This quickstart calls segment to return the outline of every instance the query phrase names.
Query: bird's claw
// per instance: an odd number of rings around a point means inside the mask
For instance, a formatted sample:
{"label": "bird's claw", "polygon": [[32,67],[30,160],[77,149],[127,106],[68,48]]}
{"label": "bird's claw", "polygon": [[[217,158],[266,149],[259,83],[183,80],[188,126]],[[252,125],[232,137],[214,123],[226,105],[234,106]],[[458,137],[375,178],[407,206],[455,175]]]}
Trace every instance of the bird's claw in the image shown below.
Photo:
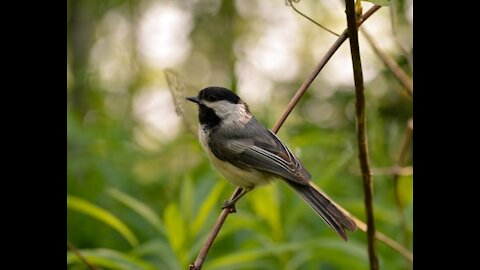
{"label": "bird's claw", "polygon": [[222,206],[222,209],[229,208],[229,213],[236,213],[237,211],[236,212],[235,202],[231,200],[227,200],[226,202],[225,200]]}

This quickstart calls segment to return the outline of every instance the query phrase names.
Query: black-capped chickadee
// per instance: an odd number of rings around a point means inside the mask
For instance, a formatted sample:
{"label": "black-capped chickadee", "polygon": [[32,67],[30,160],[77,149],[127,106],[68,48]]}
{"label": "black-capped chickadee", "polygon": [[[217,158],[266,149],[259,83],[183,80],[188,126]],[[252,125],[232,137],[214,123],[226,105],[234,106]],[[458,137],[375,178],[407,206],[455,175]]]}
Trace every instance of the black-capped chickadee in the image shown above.
{"label": "black-capped chickadee", "polygon": [[325,222],[345,240],[347,240],[347,235],[344,229],[353,231],[357,228],[355,222],[339,208],[311,182],[311,176],[299,160],[276,135],[260,124],[250,112],[246,103],[241,100],[236,94],[226,88],[218,87],[209,87],[200,91],[197,97],[187,97],[188,100],[198,104],[199,112],[199,136],[201,144],[212,162],[222,175],[234,185],[242,188],[242,192],[231,200],[225,202],[222,208],[234,209],[235,202],[257,186],[265,184],[276,178],[282,179],[312,208],[322,217]]}

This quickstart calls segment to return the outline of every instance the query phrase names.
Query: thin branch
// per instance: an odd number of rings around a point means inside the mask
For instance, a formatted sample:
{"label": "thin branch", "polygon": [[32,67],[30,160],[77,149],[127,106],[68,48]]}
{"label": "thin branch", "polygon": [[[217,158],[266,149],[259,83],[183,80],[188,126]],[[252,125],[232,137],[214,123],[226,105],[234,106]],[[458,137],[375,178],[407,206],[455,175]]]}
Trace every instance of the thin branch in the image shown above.
{"label": "thin branch", "polygon": [[[389,175],[387,176],[394,175],[405,176],[409,176],[413,175],[413,166],[403,166],[405,167],[398,166],[395,166],[391,167],[383,167],[371,168],[371,172],[373,176],[378,176]],[[357,168],[348,168],[349,172],[357,176],[361,176],[362,175],[361,171]]]}
{"label": "thin branch", "polygon": [[363,177],[364,200],[367,220],[367,234],[369,261],[371,270],[378,270],[379,268],[375,244],[375,228],[373,208],[373,188],[368,156],[368,143],[366,131],[365,103],[363,77],[360,54],[356,19],[355,6],[354,0],[345,0],[346,4],[346,13],[351,53],[352,58],[356,97],[356,124],[359,155],[360,166],[362,171]]}
{"label": "thin branch", "polygon": [[392,72],[397,80],[405,87],[406,91],[410,97],[413,95],[413,83],[411,79],[398,65],[392,58],[377,47],[374,41],[370,35],[364,28],[363,28],[360,30],[365,37],[367,41],[374,51],[382,61]]}
{"label": "thin branch", "polygon": [[[390,238],[384,234],[376,230],[375,234],[375,238],[395,250],[399,253],[408,261],[409,261],[411,265],[413,262],[413,254],[406,248],[394,240]],[[361,231],[366,232],[367,232],[367,225],[362,221],[354,216],[350,214],[351,217],[355,222],[357,226]]]}
{"label": "thin branch", "polygon": [[413,128],[413,120],[414,119],[410,118],[407,123],[406,126],[405,133],[403,138],[402,145],[399,155],[396,161],[396,166],[399,167],[404,163],[407,154],[410,148],[411,140],[412,142]]}
{"label": "thin branch", "polygon": [[[377,240],[381,241],[403,256],[410,262],[413,263],[413,253],[403,246],[394,240],[390,238],[384,234],[376,230],[375,237]],[[355,221],[357,228],[364,232],[368,232],[368,227],[365,223],[345,209],[343,207],[327,196],[327,197],[335,206],[341,210],[347,215],[349,216]],[[322,189],[318,187],[315,183],[311,183],[319,190],[322,191]]]}
{"label": "thin branch", "polygon": [[[200,270],[203,264],[207,254],[214,241],[220,230],[223,225],[223,224],[226,219],[227,215],[231,212],[232,208],[224,208],[221,213],[211,232],[203,246],[201,250],[194,263],[189,265],[189,270]],[[238,187],[231,196],[230,200],[234,199],[242,190],[242,188]]]}
{"label": "thin branch", "polygon": [[[405,218],[403,210],[403,203],[401,200],[399,190],[399,178],[400,174],[395,173],[393,178],[394,186],[394,191],[395,201],[398,213],[400,220],[401,227],[403,232],[404,244],[407,248],[409,245],[409,240],[408,229]],[[396,167],[402,166],[404,162],[412,141],[413,129],[413,120],[409,119],[408,123],[407,123],[404,135],[400,152],[398,157],[396,161]]]}
{"label": "thin branch", "polygon": [[300,15],[307,19],[316,25],[328,32],[338,37],[340,35],[333,31],[323,26],[319,23],[314,20],[298,10],[297,10],[293,4],[292,0],[287,0],[287,1],[294,11],[298,13]]}
{"label": "thin branch", "polygon": [[[340,47],[343,43],[348,37],[348,32],[346,28],[330,48],[325,55],[320,61],[312,72],[303,83],[297,91],[294,96],[289,103],[282,113],[281,118],[277,121],[272,130],[275,132],[277,132],[283,124],[288,116],[299,101],[310,85],[316,77],[333,55]],[[366,12],[362,17],[362,21],[357,25],[359,26],[365,21],[382,6],[375,5]]]}
{"label": "thin branch", "polygon": [[67,248],[73,252],[89,269],[94,270],[100,270],[99,268],[89,262],[80,252],[74,245],[67,240]]}
{"label": "thin branch", "polygon": [[409,176],[413,175],[413,166],[407,166],[403,167],[399,166],[393,166],[395,167],[381,168],[373,168],[371,169],[372,173],[372,175],[379,175],[377,176],[384,175],[394,175],[405,176]]}
{"label": "thin branch", "polygon": [[396,21],[397,15],[397,5],[398,1],[393,0],[395,1],[391,1],[390,8],[389,7],[390,12],[391,24],[391,30],[394,40],[396,44],[400,49],[408,60],[410,68],[412,69],[412,62],[413,62],[411,53],[406,49],[405,45],[400,39],[399,34],[396,27],[397,23]]}
{"label": "thin branch", "polygon": [[[281,126],[282,126],[286,119],[312,82],[325,65],[342,44],[348,37],[347,30],[344,30],[337,40],[326,53],[312,73],[307,78],[300,87],[295,94],[272,129],[273,133],[277,133]],[[230,212],[230,208],[224,208],[221,213],[202,248],[195,261],[196,262],[189,265],[189,270],[200,270],[211,246],[219,232],[225,220]],[[366,12],[362,17],[362,22],[357,26],[359,26],[382,6],[375,5]],[[233,198],[242,188],[237,188],[231,198]]]}

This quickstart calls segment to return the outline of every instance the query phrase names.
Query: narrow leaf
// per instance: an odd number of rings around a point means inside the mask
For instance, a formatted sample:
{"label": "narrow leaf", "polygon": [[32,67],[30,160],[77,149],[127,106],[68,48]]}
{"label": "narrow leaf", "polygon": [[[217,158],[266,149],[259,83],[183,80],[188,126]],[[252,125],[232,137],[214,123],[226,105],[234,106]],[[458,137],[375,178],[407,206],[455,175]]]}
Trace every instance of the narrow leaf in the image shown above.
{"label": "narrow leaf", "polygon": [[165,229],[160,218],[148,205],[133,197],[116,189],[108,189],[108,194],[118,201],[130,208],[142,217],[154,227],[158,231],[163,234],[165,234]]}
{"label": "narrow leaf", "polygon": [[187,226],[184,219],[181,214],[177,204],[171,203],[165,208],[164,213],[165,226],[167,234],[168,239],[172,248],[180,261],[183,262],[184,259],[186,259],[186,253],[184,249],[185,244],[188,237],[187,234]]}
{"label": "narrow leaf", "polygon": [[[106,268],[111,269],[126,270],[124,269],[133,270],[155,270],[156,268],[151,264],[139,259],[134,257],[114,250],[106,249],[101,249],[81,250],[82,255],[90,262],[95,265]],[[79,259],[75,254],[71,252],[67,252],[67,264],[82,263]]]}
{"label": "narrow leaf", "polygon": [[97,219],[102,222],[108,225],[114,229],[119,233],[133,246],[138,245],[138,240],[128,227],[120,220],[110,212],[95,205],[85,200],[71,195],[67,195],[67,208],[90,216]]}
{"label": "narrow leaf", "polygon": [[195,235],[202,229],[208,216],[216,206],[220,210],[220,205],[218,204],[220,196],[222,195],[222,192],[226,186],[226,181],[218,181],[205,199],[200,208],[196,217],[191,226],[192,230],[192,234]]}

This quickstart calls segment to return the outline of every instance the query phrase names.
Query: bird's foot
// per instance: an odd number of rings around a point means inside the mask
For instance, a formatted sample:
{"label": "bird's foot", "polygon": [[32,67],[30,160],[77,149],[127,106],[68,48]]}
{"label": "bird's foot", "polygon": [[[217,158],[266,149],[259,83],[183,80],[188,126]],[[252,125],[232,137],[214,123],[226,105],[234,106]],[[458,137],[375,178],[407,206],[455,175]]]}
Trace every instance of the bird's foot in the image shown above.
{"label": "bird's foot", "polygon": [[229,208],[229,213],[235,213],[237,212],[236,209],[235,205],[236,201],[237,200],[227,200],[226,202],[225,200],[222,206],[222,209]]}

